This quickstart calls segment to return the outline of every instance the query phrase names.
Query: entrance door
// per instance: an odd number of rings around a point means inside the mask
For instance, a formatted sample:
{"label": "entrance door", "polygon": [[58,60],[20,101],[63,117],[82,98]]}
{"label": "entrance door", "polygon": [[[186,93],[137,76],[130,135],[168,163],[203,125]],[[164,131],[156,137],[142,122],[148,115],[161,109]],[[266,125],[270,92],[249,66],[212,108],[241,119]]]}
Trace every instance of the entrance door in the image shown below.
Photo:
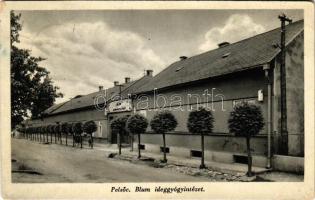
{"label": "entrance door", "polygon": [[[117,144],[118,140],[118,136],[117,133],[116,133],[111,130],[111,126],[110,125],[114,119],[117,119],[115,118],[120,117],[124,115],[111,115],[108,117],[109,121],[109,132],[111,136],[111,143],[113,144]],[[121,139],[122,144],[130,144],[130,141],[129,134],[125,134]],[[125,115],[129,117],[131,115]]]}

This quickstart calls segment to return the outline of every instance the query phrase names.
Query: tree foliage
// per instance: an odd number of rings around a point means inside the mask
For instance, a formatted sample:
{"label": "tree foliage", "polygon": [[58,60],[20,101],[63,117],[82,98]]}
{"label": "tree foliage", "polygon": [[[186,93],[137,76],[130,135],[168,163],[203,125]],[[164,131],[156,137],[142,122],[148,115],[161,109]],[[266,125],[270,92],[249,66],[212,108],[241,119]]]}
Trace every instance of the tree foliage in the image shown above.
{"label": "tree foliage", "polygon": [[143,116],[139,114],[135,114],[135,115],[130,116],[127,121],[127,129],[133,134],[140,134],[145,133],[146,130],[148,126],[148,122],[146,118]]}
{"label": "tree foliage", "polygon": [[250,140],[251,136],[258,134],[264,126],[264,122],[262,114],[260,107],[246,103],[242,103],[242,104],[235,106],[233,111],[231,113],[228,121],[229,127],[230,132],[235,134],[237,136],[242,136],[246,138],[246,142],[248,158],[248,170],[247,174],[248,176],[252,176],[252,160],[250,144]]}
{"label": "tree foliage", "polygon": [[112,131],[113,131],[120,134],[124,135],[127,134],[126,127],[126,123],[128,119],[128,117],[124,116],[123,117],[119,117],[113,120],[111,124],[110,124]]}
{"label": "tree foliage", "polygon": [[150,125],[153,131],[157,133],[165,133],[171,131],[173,131],[176,127],[178,123],[175,117],[171,112],[167,111],[161,111],[154,116],[150,123]]}
{"label": "tree foliage", "polygon": [[79,135],[81,135],[83,132],[83,124],[80,122],[76,122],[75,124],[74,122],[72,129],[74,133],[74,134]]}
{"label": "tree foliage", "polygon": [[245,103],[244,103],[234,107],[234,110],[232,111],[228,120],[228,124],[230,132],[235,134],[237,136],[250,137],[259,133],[262,129],[264,125],[264,121],[260,107],[251,104]]}
{"label": "tree foliage", "polygon": [[189,115],[187,125],[189,132],[196,134],[207,134],[212,132],[214,119],[211,111],[204,108],[200,108],[199,110],[195,110],[190,112]]}
{"label": "tree foliage", "polygon": [[83,128],[84,132],[88,133],[86,134],[91,134],[97,130],[97,126],[95,122],[91,120],[92,121],[88,121],[84,123]]}
{"label": "tree foliage", "polygon": [[58,124],[56,126],[55,124],[54,131],[56,133],[61,133],[61,126],[62,125]]}
{"label": "tree foliage", "polygon": [[33,57],[30,50],[17,48],[17,44],[20,42],[19,37],[19,33],[22,29],[20,22],[21,15],[11,12],[11,63],[10,65],[11,71],[11,124],[13,128],[27,117],[30,117],[28,113],[31,113],[31,117],[35,118],[40,117],[40,113],[46,109],[52,106],[56,98],[64,96],[63,94],[58,92],[58,87],[54,86],[47,70],[43,67],[39,66],[39,63],[45,59],[41,57]]}
{"label": "tree foliage", "polygon": [[54,127],[53,126],[55,125],[48,125],[47,129],[48,133],[53,133],[53,129]]}
{"label": "tree foliage", "polygon": [[61,125],[61,129],[62,133],[68,133],[68,123],[64,122],[66,123],[62,123]]}
{"label": "tree foliage", "polygon": [[73,134],[73,123],[69,123],[67,126],[67,131],[65,132],[72,134]]}

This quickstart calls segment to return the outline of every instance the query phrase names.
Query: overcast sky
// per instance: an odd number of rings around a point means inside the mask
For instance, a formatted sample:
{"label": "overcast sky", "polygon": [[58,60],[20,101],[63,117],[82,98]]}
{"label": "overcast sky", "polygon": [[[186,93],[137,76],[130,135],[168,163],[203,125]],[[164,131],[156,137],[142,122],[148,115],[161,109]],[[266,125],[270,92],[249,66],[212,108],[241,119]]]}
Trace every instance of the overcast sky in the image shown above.
{"label": "overcast sky", "polygon": [[57,102],[65,101],[78,94],[87,94],[97,91],[100,84],[105,88],[112,87],[115,80],[123,82],[125,77],[129,76],[133,80],[142,76],[145,69],[153,69],[156,74],[173,62],[177,61],[179,56],[192,56],[216,48],[218,43],[225,41],[232,43],[263,32],[279,27],[280,23],[277,17],[280,13],[284,12],[295,21],[303,18],[303,12],[298,10],[257,10],[253,11],[239,10],[197,10],[173,11],[169,10],[159,11],[130,11],[21,11],[23,28],[20,38],[21,42],[20,47],[31,49],[34,56],[41,56],[48,59],[40,64],[50,71],[55,84],[60,87],[61,91],[65,95],[63,99],[58,99]]}

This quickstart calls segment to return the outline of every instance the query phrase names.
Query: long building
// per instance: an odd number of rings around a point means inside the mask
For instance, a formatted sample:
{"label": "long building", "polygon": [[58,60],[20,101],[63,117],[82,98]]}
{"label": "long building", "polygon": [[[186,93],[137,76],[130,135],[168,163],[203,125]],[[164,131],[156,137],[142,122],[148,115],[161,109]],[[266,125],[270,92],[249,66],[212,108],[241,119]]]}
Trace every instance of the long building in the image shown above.
{"label": "long building", "polygon": [[[111,134],[110,121],[117,117],[139,113],[143,115],[150,121],[157,112],[164,109],[170,110],[175,116],[178,122],[176,130],[166,134],[167,152],[171,155],[186,157],[200,157],[200,136],[189,133],[187,126],[187,120],[190,111],[201,106],[211,108],[215,119],[213,133],[205,137],[205,159],[230,163],[239,162],[246,163],[246,144],[244,138],[237,137],[229,133],[227,120],[234,106],[242,102],[246,102],[260,106],[265,120],[265,126],[261,132],[252,139],[253,165],[264,167],[271,167],[275,169],[299,172],[303,171],[304,161],[304,34],[304,21],[300,20],[286,26],[286,58],[285,62],[287,73],[286,86],[288,135],[282,135],[280,127],[281,123],[280,100],[280,40],[281,32],[279,28],[233,43],[223,42],[219,44],[218,48],[192,57],[181,56],[179,60],[175,62],[153,77],[151,70],[147,71],[147,75],[137,81],[129,82],[128,77],[123,85],[116,84],[113,88],[108,88],[105,100],[101,101],[106,108],[100,110],[95,108],[95,99],[103,90],[88,95],[76,97],[69,101],[54,106],[45,111],[43,120],[35,122],[46,124],[65,121],[70,122],[78,121],[95,120],[99,125],[96,136],[112,143],[116,143],[116,136]],[[147,131],[142,137],[142,150],[158,153],[162,151],[162,137],[158,134],[154,134],[149,127]],[[284,156],[280,150],[287,147],[288,151]],[[120,97],[117,99],[111,98],[116,95]]]}
{"label": "long building", "polygon": [[[110,121],[122,113],[131,113],[131,108],[120,106],[121,109],[113,108],[113,106],[119,102],[115,102],[116,99],[120,99],[120,95],[127,98],[129,94],[152,78],[153,70],[147,70],[144,76],[137,80],[131,81],[131,77],[125,77],[125,82],[120,85],[118,81],[114,81],[113,87],[109,88],[104,88],[101,86],[99,87],[97,92],[85,95],[78,95],[68,101],[54,105],[43,112],[41,119],[32,120],[28,125],[36,126],[41,125],[46,125],[66,122],[70,123],[79,122],[83,122],[91,120],[96,121],[98,128],[95,134],[96,139],[102,140],[103,142],[116,143],[117,138],[112,136],[110,128]],[[109,112],[106,112],[107,109],[111,109]],[[106,105],[110,106],[107,108]]]}

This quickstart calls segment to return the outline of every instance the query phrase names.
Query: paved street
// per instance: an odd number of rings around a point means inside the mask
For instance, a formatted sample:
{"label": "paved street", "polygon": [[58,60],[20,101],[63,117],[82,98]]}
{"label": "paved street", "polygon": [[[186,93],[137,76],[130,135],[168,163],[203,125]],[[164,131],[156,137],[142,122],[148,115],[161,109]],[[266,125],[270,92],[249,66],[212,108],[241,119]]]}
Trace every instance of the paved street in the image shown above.
{"label": "paved street", "polygon": [[12,139],[12,159],[17,161],[12,165],[14,166],[18,164],[20,168],[29,168],[43,175],[20,173],[13,173],[12,178],[13,182],[151,182],[192,181],[207,181],[207,178],[190,176],[175,172],[168,169],[160,168],[155,168],[145,165],[134,164],[129,162],[107,158],[105,152],[98,149],[78,148],[73,148],[70,144],[70,146],[55,144],[41,144],[38,142],[21,139]]}

